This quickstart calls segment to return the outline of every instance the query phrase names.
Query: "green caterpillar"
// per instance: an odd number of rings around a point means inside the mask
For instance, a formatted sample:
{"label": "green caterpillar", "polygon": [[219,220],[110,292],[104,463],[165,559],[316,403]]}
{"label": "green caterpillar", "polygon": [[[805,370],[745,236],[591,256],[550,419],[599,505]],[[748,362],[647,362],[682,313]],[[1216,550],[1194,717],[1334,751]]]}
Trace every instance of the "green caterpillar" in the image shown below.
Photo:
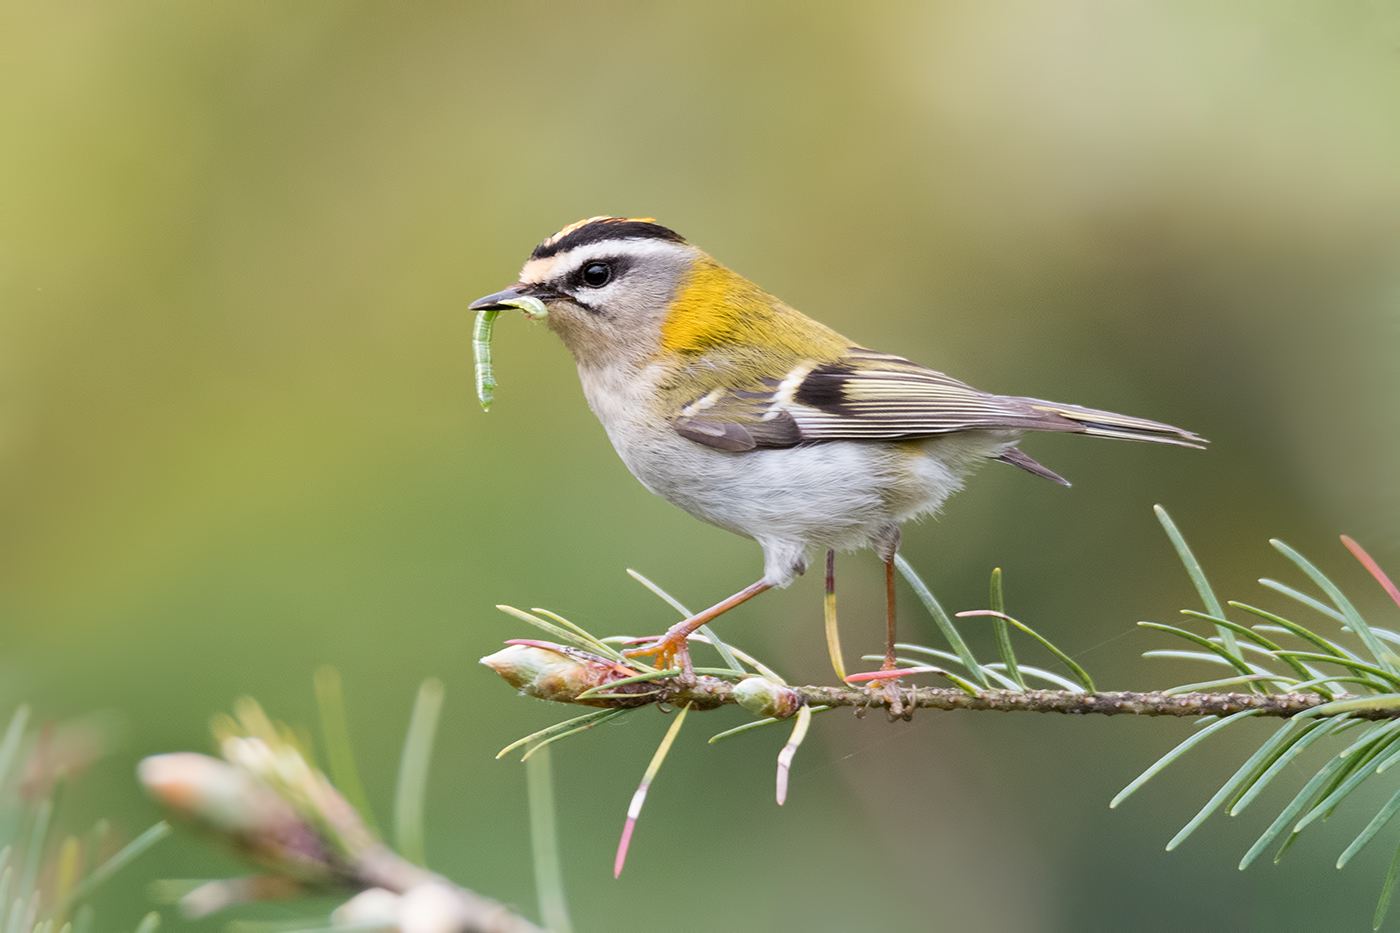
{"label": "green caterpillar", "polygon": [[477,312],[473,334],[473,348],[475,360],[475,380],[477,396],[484,410],[489,410],[494,398],[494,390],[497,386],[493,373],[490,355],[490,344],[495,320],[501,311],[493,309],[484,309]]}
{"label": "green caterpillar", "polygon": [[543,301],[531,296],[519,296],[499,302],[496,308],[484,308],[478,311],[473,332],[473,348],[475,359],[475,378],[477,395],[484,411],[489,409],[494,399],[494,390],[497,386],[492,367],[490,352],[490,344],[495,320],[501,312],[501,307],[516,307],[533,320],[543,319],[548,313]]}

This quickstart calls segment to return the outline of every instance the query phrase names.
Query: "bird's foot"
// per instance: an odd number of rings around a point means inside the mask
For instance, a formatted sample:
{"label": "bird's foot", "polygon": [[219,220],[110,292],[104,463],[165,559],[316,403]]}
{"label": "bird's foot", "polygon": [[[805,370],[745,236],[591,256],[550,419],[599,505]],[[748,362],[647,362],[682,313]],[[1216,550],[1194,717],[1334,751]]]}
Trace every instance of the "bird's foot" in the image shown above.
{"label": "bird's foot", "polygon": [[877,671],[849,675],[846,680],[850,684],[866,683],[865,692],[873,701],[883,702],[887,705],[890,721],[901,719],[910,721],[915,707],[912,701],[912,695],[907,705],[898,679],[905,675],[920,670],[907,668],[902,669],[884,668]]}
{"label": "bird's foot", "polygon": [[670,632],[650,644],[623,651],[624,657],[655,657],[655,667],[663,670],[679,668],[678,681],[684,685],[692,685],[697,681],[688,650],[687,635],[677,635]]}

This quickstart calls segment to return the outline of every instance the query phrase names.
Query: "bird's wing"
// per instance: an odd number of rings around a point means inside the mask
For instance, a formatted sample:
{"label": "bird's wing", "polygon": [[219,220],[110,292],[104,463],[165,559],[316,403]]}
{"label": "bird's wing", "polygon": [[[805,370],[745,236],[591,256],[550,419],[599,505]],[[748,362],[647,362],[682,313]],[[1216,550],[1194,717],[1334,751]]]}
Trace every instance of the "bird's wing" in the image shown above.
{"label": "bird's wing", "polygon": [[1194,446],[1201,440],[1193,433],[1162,423],[1075,406],[987,393],[903,358],[854,347],[835,362],[801,364],[785,374],[761,379],[740,388],[722,387],[684,405],[672,424],[677,432],[692,441],[723,450],[738,451],[841,440],[911,439],[972,430],[1030,430],[1085,433],[1093,435]]}

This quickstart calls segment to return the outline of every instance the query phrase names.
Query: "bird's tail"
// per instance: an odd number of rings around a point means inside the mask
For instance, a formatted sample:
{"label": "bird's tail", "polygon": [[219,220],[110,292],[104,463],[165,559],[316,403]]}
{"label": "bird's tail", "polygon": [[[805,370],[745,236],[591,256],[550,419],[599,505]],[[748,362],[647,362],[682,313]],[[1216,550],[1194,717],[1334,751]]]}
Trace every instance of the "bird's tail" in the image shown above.
{"label": "bird's tail", "polygon": [[1073,423],[1077,432],[1099,437],[1168,444],[1201,449],[1207,441],[1191,431],[1156,421],[1073,405],[1028,398],[1019,399],[1038,411],[1061,418]]}

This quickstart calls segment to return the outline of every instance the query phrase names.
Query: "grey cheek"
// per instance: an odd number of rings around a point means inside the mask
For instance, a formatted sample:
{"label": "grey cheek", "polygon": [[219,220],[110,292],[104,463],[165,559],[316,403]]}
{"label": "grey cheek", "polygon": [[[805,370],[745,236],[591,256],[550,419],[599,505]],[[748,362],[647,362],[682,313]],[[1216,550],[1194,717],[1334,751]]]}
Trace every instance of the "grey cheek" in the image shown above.
{"label": "grey cheek", "polygon": [[676,269],[670,268],[658,268],[660,269],[639,270],[638,278],[639,290],[644,290],[655,299],[669,300],[675,290],[679,277]]}

